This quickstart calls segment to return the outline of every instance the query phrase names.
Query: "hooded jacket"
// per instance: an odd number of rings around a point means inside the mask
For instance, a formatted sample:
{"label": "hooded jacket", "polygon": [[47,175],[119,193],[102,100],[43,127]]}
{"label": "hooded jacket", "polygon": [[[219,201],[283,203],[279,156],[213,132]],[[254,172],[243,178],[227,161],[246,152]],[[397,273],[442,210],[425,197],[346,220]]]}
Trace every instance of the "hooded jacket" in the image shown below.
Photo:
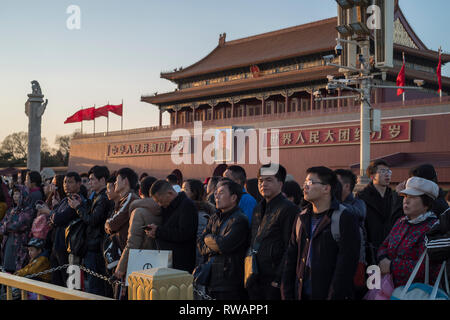
{"label": "hooded jacket", "polygon": [[[21,197],[19,201],[19,204],[9,209],[0,224],[0,235],[3,235],[1,250],[1,255],[3,267],[6,258],[5,254],[7,250],[8,252],[7,256],[14,259],[15,269],[14,271],[22,268],[28,260],[28,251],[26,245],[28,242],[32,224],[34,217],[33,210],[30,204],[31,199],[25,187],[19,186],[15,186],[20,189]],[[15,248],[17,249],[14,253],[8,250]]]}
{"label": "hooded jacket", "polygon": [[152,250],[157,248],[154,239],[147,237],[142,227],[150,224],[154,224],[158,226],[162,223],[161,209],[152,198],[145,198],[133,201],[130,206],[129,211],[131,212],[130,219],[130,224],[128,232],[127,243],[119,261],[118,268],[119,271],[126,273],[130,249],[135,249]]}

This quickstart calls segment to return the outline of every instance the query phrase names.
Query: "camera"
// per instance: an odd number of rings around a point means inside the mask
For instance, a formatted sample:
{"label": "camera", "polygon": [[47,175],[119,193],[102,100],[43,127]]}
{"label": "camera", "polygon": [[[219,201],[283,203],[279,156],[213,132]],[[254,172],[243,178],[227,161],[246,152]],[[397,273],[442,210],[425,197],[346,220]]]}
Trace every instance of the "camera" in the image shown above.
{"label": "camera", "polygon": [[333,83],[329,83],[328,85],[327,83],[326,89],[329,95],[330,94],[334,94],[337,88],[337,85]]}
{"label": "camera", "polygon": [[343,51],[343,49],[342,45],[338,42],[338,43],[335,48],[335,52],[337,56],[341,56]]}
{"label": "camera", "polygon": [[333,61],[335,57],[334,55],[326,55],[328,56],[324,56],[322,57],[326,64],[333,62]]}
{"label": "camera", "polygon": [[320,98],[321,96],[321,91],[319,90],[315,91],[314,90],[313,94],[315,98]]}

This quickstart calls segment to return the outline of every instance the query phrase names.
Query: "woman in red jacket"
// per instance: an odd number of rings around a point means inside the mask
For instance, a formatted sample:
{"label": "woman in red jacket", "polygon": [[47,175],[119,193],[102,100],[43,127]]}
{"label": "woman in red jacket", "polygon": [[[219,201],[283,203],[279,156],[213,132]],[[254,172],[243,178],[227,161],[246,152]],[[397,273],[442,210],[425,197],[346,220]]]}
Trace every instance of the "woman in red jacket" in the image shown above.
{"label": "woman in red jacket", "polygon": [[[401,286],[406,284],[414,268],[425,249],[425,244],[424,239],[425,235],[437,221],[436,215],[430,210],[433,202],[437,198],[439,191],[438,185],[429,180],[417,177],[411,177],[406,184],[406,189],[399,193],[404,196],[403,203],[403,210],[406,215],[398,220],[378,251],[378,257],[379,265],[382,274],[391,274],[394,282],[395,287]],[[437,276],[439,270],[439,266],[430,263],[430,280],[432,284]],[[424,282],[425,276],[425,264],[422,264],[416,277],[415,282]]]}

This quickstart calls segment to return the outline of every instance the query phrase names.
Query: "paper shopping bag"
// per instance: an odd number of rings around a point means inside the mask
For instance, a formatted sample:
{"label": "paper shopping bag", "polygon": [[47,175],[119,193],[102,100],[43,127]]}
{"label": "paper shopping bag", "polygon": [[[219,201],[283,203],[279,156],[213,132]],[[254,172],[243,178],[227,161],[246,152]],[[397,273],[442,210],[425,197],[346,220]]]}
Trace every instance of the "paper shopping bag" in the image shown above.
{"label": "paper shopping bag", "polygon": [[148,250],[130,249],[127,269],[126,280],[126,286],[128,286],[128,277],[132,272],[161,267],[172,268],[172,250]]}

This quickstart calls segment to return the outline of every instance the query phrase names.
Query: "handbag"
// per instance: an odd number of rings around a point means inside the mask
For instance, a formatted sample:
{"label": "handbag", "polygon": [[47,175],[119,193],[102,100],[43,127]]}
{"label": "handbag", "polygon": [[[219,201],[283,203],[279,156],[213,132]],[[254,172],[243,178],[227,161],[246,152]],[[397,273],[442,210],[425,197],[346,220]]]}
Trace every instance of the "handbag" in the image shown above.
{"label": "handbag", "polygon": [[393,280],[391,274],[386,274],[382,276],[381,281],[380,289],[370,289],[364,297],[363,300],[390,300],[390,296],[391,297],[394,290],[394,285]]}
{"label": "handbag", "polygon": [[158,250],[129,249],[129,256],[127,268],[126,281],[125,285],[128,286],[128,277],[132,272],[155,268],[172,268],[172,250],[159,250],[159,246],[157,245]]}
{"label": "handbag", "polygon": [[205,263],[199,264],[194,270],[192,274],[193,274],[193,281],[195,285],[208,286],[211,275],[212,264],[213,262],[213,257],[212,257]]}
{"label": "handbag", "polygon": [[[245,258],[244,263],[244,287],[247,288],[252,285],[250,284],[255,281],[259,273],[259,269],[257,261],[257,254],[260,247],[260,241],[266,236],[265,233],[267,231],[267,227],[265,230],[261,231],[260,236],[255,238],[253,246],[250,247]],[[259,233],[262,223],[259,227],[257,234]],[[269,226],[267,225],[271,224],[266,222],[264,226]],[[266,214],[262,220],[266,219],[267,215]]]}
{"label": "handbag", "polygon": [[103,245],[103,255],[105,262],[107,270],[111,270],[117,266],[120,260],[122,252],[120,248],[118,240],[116,235],[115,234],[107,236],[104,240]]}
{"label": "handbag", "polygon": [[[258,274],[258,267],[257,263],[256,256],[258,249],[254,249],[250,248],[248,253],[244,261],[244,287],[247,288],[252,281],[254,281]],[[258,247],[259,249],[259,245],[258,243]]]}
{"label": "handbag", "polygon": [[65,229],[65,242],[68,253],[78,257],[84,257],[87,251],[87,235],[86,237],[87,226],[82,219],[76,219],[71,222]]}
{"label": "handbag", "polygon": [[[423,254],[422,254],[405,286],[398,287],[392,292],[391,300],[449,300],[449,287],[447,274],[446,269],[446,262],[442,263],[439,274],[433,287],[428,284],[429,272],[427,250],[426,248]],[[414,280],[425,257],[427,255],[427,259],[425,269],[425,283],[413,283]],[[439,290],[439,286],[443,275],[444,274],[447,293],[440,289]]]}

